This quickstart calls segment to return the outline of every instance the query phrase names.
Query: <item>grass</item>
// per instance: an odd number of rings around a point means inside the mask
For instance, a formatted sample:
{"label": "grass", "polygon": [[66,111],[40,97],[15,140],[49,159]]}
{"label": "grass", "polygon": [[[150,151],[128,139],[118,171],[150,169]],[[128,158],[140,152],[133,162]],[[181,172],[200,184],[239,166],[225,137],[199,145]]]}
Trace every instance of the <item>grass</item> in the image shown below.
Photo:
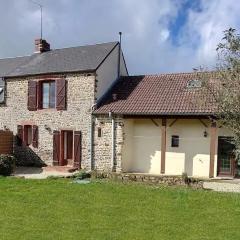
{"label": "grass", "polygon": [[119,239],[135,239],[139,240],[144,239],[192,239],[213,239],[240,239],[239,225],[240,221],[240,194],[221,193],[181,188],[162,188],[136,184],[125,184],[105,181],[95,182],[85,185],[74,184],[67,180],[28,180],[8,178],[0,178],[0,239],[45,239],[104,239],[108,240]]}

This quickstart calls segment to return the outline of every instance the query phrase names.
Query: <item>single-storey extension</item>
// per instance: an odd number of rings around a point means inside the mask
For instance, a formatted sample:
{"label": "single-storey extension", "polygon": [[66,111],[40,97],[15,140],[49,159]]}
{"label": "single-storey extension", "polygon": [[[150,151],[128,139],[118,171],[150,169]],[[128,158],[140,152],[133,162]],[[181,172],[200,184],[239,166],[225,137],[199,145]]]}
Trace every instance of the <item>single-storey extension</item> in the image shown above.
{"label": "single-storey extension", "polygon": [[[166,74],[142,76],[130,76],[122,77],[98,106],[94,113],[96,118],[94,151],[95,167],[102,170],[111,169],[118,171],[152,174],[180,175],[185,173],[189,176],[199,177],[236,176],[239,174],[239,166],[234,157],[233,152],[234,147],[231,142],[232,134],[226,129],[216,124],[213,117],[216,110],[216,104],[211,94],[203,91],[200,80],[197,73],[181,73],[179,74]],[[204,96],[204,104],[199,101]]]}

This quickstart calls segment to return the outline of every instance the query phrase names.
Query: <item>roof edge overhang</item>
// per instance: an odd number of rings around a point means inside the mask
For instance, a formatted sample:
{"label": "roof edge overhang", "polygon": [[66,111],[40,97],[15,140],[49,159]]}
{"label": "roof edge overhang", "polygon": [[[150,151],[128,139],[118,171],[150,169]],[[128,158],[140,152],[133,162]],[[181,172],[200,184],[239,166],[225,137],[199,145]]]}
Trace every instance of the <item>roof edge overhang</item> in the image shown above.
{"label": "roof edge overhang", "polygon": [[[120,115],[124,117],[125,118],[201,118],[214,118],[215,114],[213,113],[174,113],[152,113],[123,113],[111,111],[110,112],[115,115]],[[92,114],[97,116],[101,115],[108,115],[109,113],[92,112],[94,113]]]}
{"label": "roof edge overhang", "polygon": [[75,70],[71,71],[55,72],[51,72],[39,73],[33,74],[17,75],[10,75],[2,76],[2,78],[9,79],[14,78],[31,77],[37,76],[54,75],[58,75],[63,74],[61,75],[68,74],[78,74],[76,73],[82,74],[91,73],[91,74],[96,72],[96,69],[89,69],[87,70]]}

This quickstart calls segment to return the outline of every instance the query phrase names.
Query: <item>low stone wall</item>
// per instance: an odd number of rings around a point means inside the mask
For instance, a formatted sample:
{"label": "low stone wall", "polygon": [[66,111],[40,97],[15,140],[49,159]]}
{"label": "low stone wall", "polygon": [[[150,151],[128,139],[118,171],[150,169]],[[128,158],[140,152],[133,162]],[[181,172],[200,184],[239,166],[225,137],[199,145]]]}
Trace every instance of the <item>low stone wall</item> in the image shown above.
{"label": "low stone wall", "polygon": [[203,180],[189,177],[188,178],[180,176],[176,176],[156,175],[145,174],[131,173],[122,173],[108,172],[110,173],[97,171],[98,172],[92,172],[92,177],[97,178],[106,178],[120,181],[125,182],[132,181],[137,182],[141,182],[151,184],[161,184],[169,186],[177,185],[184,186],[189,186],[196,189],[202,189],[203,187]]}

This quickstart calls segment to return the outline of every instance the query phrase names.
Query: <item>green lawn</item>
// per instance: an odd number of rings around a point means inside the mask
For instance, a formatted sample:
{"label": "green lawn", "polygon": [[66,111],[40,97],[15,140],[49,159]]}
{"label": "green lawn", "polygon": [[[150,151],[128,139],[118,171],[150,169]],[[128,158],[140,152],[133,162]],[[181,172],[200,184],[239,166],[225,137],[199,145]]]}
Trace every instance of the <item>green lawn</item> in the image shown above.
{"label": "green lawn", "polygon": [[111,182],[96,182],[86,185],[73,184],[68,180],[29,180],[6,178],[0,178],[0,239],[32,239],[104,239],[108,240],[117,239],[138,239],[175,239],[212,239],[232,239],[240,239],[240,194],[229,194],[181,188],[160,188],[136,184],[124,184]]}

